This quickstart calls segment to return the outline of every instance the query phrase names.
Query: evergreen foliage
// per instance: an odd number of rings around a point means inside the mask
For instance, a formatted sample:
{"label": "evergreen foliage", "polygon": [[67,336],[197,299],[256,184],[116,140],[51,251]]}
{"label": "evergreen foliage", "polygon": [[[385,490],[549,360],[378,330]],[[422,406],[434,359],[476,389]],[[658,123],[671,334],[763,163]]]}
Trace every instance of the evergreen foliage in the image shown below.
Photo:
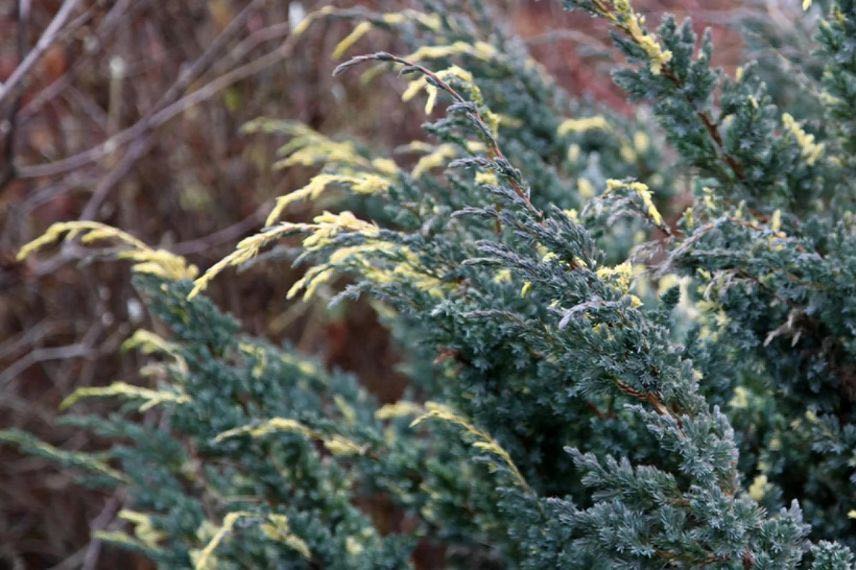
{"label": "evergreen foliage", "polygon": [[[121,383],[74,393],[64,404],[81,409],[83,399],[115,397],[121,402],[108,417],[70,415],[65,421],[116,442],[98,456],[64,452],[12,431],[0,438],[82,471],[84,480],[120,487],[127,495],[126,532],[108,531],[99,538],[138,550],[166,568],[407,568],[417,542],[443,545],[448,567],[575,568],[853,568],[856,543],[856,194],[856,3],[846,0],[810,7],[818,44],[800,63],[809,85],[785,109],[764,79],[782,72],[747,64],[732,78],[711,66],[711,39],[668,17],[653,33],[627,0],[566,0],[566,5],[606,20],[626,61],[614,79],[643,110],[630,119],[565,96],[482,5],[424,0],[424,10],[389,14],[329,7],[307,17],[294,34],[323,18],[351,19],[356,26],[335,50],[341,56],[374,29],[391,29],[412,45],[408,56],[379,53],[354,57],[336,71],[398,69],[409,83],[402,98],[426,97],[427,139],[385,155],[291,122],[260,118],[246,129],[287,138],[278,167],[317,166],[322,170],[307,186],[279,199],[264,228],[201,276],[181,259],[104,226],[65,224],[22,251],[26,256],[58,239],[113,240],[135,264],[137,286],[165,331],[137,333],[128,344],[150,355],[150,388]],[[200,293],[222,272],[250,261],[271,244],[297,237],[306,274],[288,293],[308,301],[331,292],[334,304],[367,294],[405,351],[412,389],[401,402],[379,407],[351,376],[328,370],[294,350],[249,337]],[[307,199],[340,206],[307,222],[287,222],[290,204]],[[400,511],[407,532],[389,532],[369,516],[380,501]],[[679,214],[665,211],[666,198],[689,188],[693,203]]]}

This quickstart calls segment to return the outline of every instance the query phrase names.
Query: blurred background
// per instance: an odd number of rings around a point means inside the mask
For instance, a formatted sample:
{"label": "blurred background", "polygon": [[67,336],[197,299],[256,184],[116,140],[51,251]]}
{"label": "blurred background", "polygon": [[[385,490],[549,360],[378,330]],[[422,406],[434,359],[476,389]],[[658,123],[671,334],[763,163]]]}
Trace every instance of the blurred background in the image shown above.
{"label": "blurred background", "polygon": [[[98,442],[56,425],[57,404],[76,387],[138,378],[136,356],[119,351],[121,342],[148,319],[131,286],[127,264],[104,262],[71,244],[21,264],[14,260],[17,250],[56,221],[90,219],[117,226],[148,242],[184,255],[203,269],[227,253],[240,238],[258,229],[273,198],[303,184],[310,170],[271,171],[278,140],[239,132],[242,124],[261,115],[299,120],[323,132],[357,137],[382,150],[419,137],[422,106],[399,102],[404,83],[388,76],[367,87],[354,77],[332,78],[331,51],[351,26],[344,22],[318,21],[297,44],[287,43],[291,27],[324,2],[275,0],[0,0],[0,405],[0,429],[18,426],[66,449],[97,448]],[[0,446],[0,568],[148,568],[147,562],[89,541],[91,531],[109,527],[120,507],[121,497],[105,496],[73,486],[70,477],[41,461]],[[405,382],[393,372],[397,352],[366,303],[331,312],[322,304],[289,303],[284,294],[299,274],[284,264],[263,263],[216,281],[208,293],[242,322],[246,331],[276,340],[287,339],[333,366],[354,372],[383,402],[398,399]],[[496,2],[500,21],[521,37],[562,86],[571,93],[626,112],[623,96],[612,84],[608,71],[615,58],[602,25],[579,13],[565,14],[559,0]],[[787,20],[778,2],[722,0],[637,1],[635,5],[655,23],[663,12],[693,14],[696,28],[713,28],[717,62],[730,72],[743,49],[737,22],[750,13]],[[396,51],[396,39],[376,30],[361,40],[351,52]],[[384,11],[398,10],[406,1],[354,2]]]}

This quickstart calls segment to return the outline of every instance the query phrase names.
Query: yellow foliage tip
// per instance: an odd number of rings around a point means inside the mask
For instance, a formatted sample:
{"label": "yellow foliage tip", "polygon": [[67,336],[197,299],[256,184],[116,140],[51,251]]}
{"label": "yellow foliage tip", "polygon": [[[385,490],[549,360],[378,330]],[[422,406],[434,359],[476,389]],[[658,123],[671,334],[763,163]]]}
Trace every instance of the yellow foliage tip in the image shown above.
{"label": "yellow foliage tip", "polygon": [[339,59],[358,41],[371,30],[373,26],[370,22],[360,22],[350,33],[337,44],[331,56],[332,59]]}
{"label": "yellow foliage tip", "polygon": [[577,186],[578,192],[581,198],[588,200],[592,198],[596,195],[596,190],[593,183],[586,178],[580,177],[577,182]]}
{"label": "yellow foliage tip", "polygon": [[322,8],[308,14],[292,28],[292,36],[296,38],[304,33],[310,26],[315,21],[336,12],[335,6],[325,6]]}
{"label": "yellow foliage tip", "polygon": [[243,518],[254,517],[253,513],[245,511],[229,512],[224,518],[221,527],[216,531],[214,535],[205,547],[194,556],[194,566],[195,570],[214,570],[217,566],[213,555],[215,551],[222,542],[233,530],[238,521]]}
{"label": "yellow foliage tip", "polygon": [[136,549],[140,550],[151,549],[158,550],[157,545],[152,545],[146,544],[139,540],[121,531],[95,531],[92,535],[92,538],[101,542],[111,544],[132,550]]}
{"label": "yellow foliage tip", "polygon": [[613,179],[607,180],[607,192],[626,190],[632,191],[642,200],[645,212],[655,225],[662,228],[664,225],[664,219],[654,204],[651,191],[646,184],[637,181],[627,182]]}
{"label": "yellow foliage tip", "polygon": [[303,240],[303,246],[308,249],[317,249],[328,245],[332,239],[340,233],[345,232],[357,233],[367,237],[377,237],[380,231],[378,225],[359,219],[351,211],[344,211],[338,214],[326,211],[312,219],[315,223],[309,226],[314,231]]}
{"label": "yellow foliage tip", "polygon": [[629,290],[633,276],[633,267],[631,262],[626,261],[614,267],[602,267],[596,271],[596,275],[603,280],[611,282],[624,292]]}
{"label": "yellow foliage tip", "polygon": [[[228,267],[239,266],[254,258],[260,252],[261,248],[280,238],[293,233],[308,234],[301,243],[305,249],[312,251],[318,250],[330,245],[333,239],[339,234],[345,232],[356,233],[368,238],[373,238],[379,235],[380,229],[377,225],[360,219],[348,210],[337,214],[326,211],[314,218],[314,223],[310,224],[284,222],[267,228],[260,233],[246,238],[238,243],[236,250],[210,267],[195,283],[187,298],[192,298],[207,287],[214,278]],[[332,278],[332,273],[322,273],[324,269],[320,268],[309,274],[293,286],[289,294],[293,296],[301,288],[312,280],[320,280],[316,285]]]}
{"label": "yellow foliage tip", "polygon": [[513,461],[509,453],[494,439],[487,433],[478,428],[448,406],[434,402],[426,402],[425,407],[427,412],[415,419],[410,425],[414,427],[428,420],[436,419],[458,426],[475,439],[471,446],[499,457],[511,472],[512,476],[520,487],[529,492],[530,488]]}
{"label": "yellow foliage tip", "polygon": [[[279,219],[284,211],[293,203],[304,200],[317,200],[331,184],[338,184],[348,186],[355,194],[368,195],[387,192],[393,182],[387,178],[373,174],[363,174],[354,176],[329,174],[319,174],[312,178],[308,184],[298,190],[277,198],[275,206],[266,219],[265,226],[271,226]],[[384,163],[383,168],[390,167]]]}
{"label": "yellow foliage tip", "polygon": [[17,445],[25,453],[41,456],[63,464],[70,464],[77,468],[85,469],[92,472],[99,473],[117,481],[127,481],[125,475],[111,467],[91,454],[82,452],[71,452],[53,446],[36,438],[28,433],[12,430],[0,430],[0,442],[5,442]]}
{"label": "yellow foliage tip", "polygon": [[564,136],[575,133],[583,133],[594,130],[610,131],[611,127],[607,120],[603,116],[599,116],[586,117],[574,119],[570,118],[563,121],[558,127],[557,132],[559,136]]}
{"label": "yellow foliage tip", "polygon": [[776,209],[772,215],[770,221],[770,227],[773,232],[779,232],[781,228],[781,219],[782,213],[780,209]]}
{"label": "yellow foliage tip", "polygon": [[[439,92],[436,86],[429,83],[427,77],[423,75],[410,82],[402,95],[402,101],[408,102],[415,97],[418,93],[424,89],[428,95],[425,106],[425,113],[429,114],[433,112]],[[454,79],[462,81],[470,85],[471,89],[475,90],[476,88],[473,82],[473,77],[471,73],[455,65],[437,72],[436,76],[442,80],[447,81]]]}
{"label": "yellow foliage tip", "polygon": [[375,412],[375,418],[382,421],[392,419],[418,415],[425,413],[425,409],[421,405],[411,402],[402,400],[391,404],[387,404],[383,406]]}
{"label": "yellow foliage tip", "polygon": [[139,406],[139,411],[145,411],[163,403],[169,402],[177,404],[182,404],[192,401],[186,394],[148,389],[123,382],[116,382],[107,386],[101,387],[83,387],[79,388],[61,402],[60,409],[66,409],[87,398],[122,397],[129,399],[141,399],[145,401]]}
{"label": "yellow foliage tip", "polygon": [[441,25],[441,20],[439,14],[428,14],[411,9],[406,9],[400,12],[395,12],[383,14],[380,19],[384,23],[391,26],[401,25],[409,21],[413,21],[434,32],[439,32]]}
{"label": "yellow foliage tip", "polygon": [[188,264],[184,258],[163,250],[152,248],[128,233],[105,224],[89,221],[71,221],[52,224],[42,235],[23,246],[17,254],[17,259],[21,261],[44,248],[57,242],[71,240],[79,236],[82,244],[89,245],[97,241],[112,240],[117,242],[122,249],[115,255],[119,259],[127,259],[135,262],[132,269],[136,272],[156,275],[171,280],[193,279],[198,272],[196,267]]}
{"label": "yellow foliage tip", "polygon": [[118,513],[118,517],[123,520],[130,522],[134,525],[134,534],[141,543],[150,548],[157,548],[159,542],[163,541],[167,538],[166,534],[156,529],[150,516],[144,513],[123,509]]}
{"label": "yellow foliage tip", "polygon": [[188,295],[188,299],[192,299],[208,286],[213,279],[228,267],[239,266],[251,260],[260,252],[261,248],[287,235],[297,232],[312,230],[313,226],[309,224],[282,223],[275,226],[270,227],[257,234],[245,238],[238,243],[236,249],[231,253],[210,267],[194,282],[194,286]]}
{"label": "yellow foliage tip", "polygon": [[782,121],[784,126],[794,138],[801,150],[802,155],[808,165],[812,167],[823,154],[825,147],[824,143],[816,144],[814,135],[806,133],[795,119],[788,113],[782,114]]}
{"label": "yellow foliage tip", "polygon": [[664,50],[653,35],[649,34],[644,28],[645,18],[634,11],[629,0],[613,0],[613,12],[600,10],[601,14],[621,28],[646,54],[649,60],[649,68],[654,75],[658,75],[662,72],[662,68],[671,61],[673,54],[668,50]]}
{"label": "yellow foliage tip", "polygon": [[266,521],[262,523],[260,527],[263,533],[270,539],[284,544],[296,551],[302,556],[307,559],[311,559],[311,553],[309,548],[305,541],[292,533],[286,516],[279,514],[269,514]]}
{"label": "yellow foliage tip", "polygon": [[413,169],[411,174],[414,178],[418,179],[431,170],[445,165],[450,159],[456,157],[458,153],[456,146],[450,143],[445,143],[436,147],[433,152],[425,156],[421,157]]}
{"label": "yellow foliage tip", "polygon": [[486,42],[480,41],[470,44],[463,41],[457,41],[449,45],[423,46],[404,58],[410,61],[415,62],[427,60],[444,58],[459,55],[468,55],[486,61],[493,59],[497,54],[496,49],[490,44]]}
{"label": "yellow foliage tip", "polygon": [[770,487],[767,476],[763,474],[756,476],[749,488],[748,492],[751,498],[756,501],[761,501],[764,497]]}
{"label": "yellow foliage tip", "polygon": [[352,141],[336,141],[315,131],[308,127],[299,123],[289,122],[279,124],[279,128],[273,129],[293,137],[290,141],[278,149],[278,155],[286,157],[274,163],[274,169],[281,169],[293,166],[311,166],[323,163],[336,163],[349,166],[369,169],[373,164],[361,155]]}
{"label": "yellow foliage tip", "polygon": [[321,441],[328,450],[334,455],[361,455],[366,451],[367,447],[358,444],[342,436],[336,434],[329,436],[317,431],[294,419],[277,417],[256,425],[244,426],[225,431],[215,437],[215,443],[234,437],[245,435],[255,439],[278,433],[293,433],[307,438]]}
{"label": "yellow foliage tip", "polygon": [[176,356],[176,346],[154,333],[150,331],[142,329],[137,329],[133,335],[123,342],[122,347],[123,350],[133,350],[137,349],[147,355],[160,352],[161,353]]}

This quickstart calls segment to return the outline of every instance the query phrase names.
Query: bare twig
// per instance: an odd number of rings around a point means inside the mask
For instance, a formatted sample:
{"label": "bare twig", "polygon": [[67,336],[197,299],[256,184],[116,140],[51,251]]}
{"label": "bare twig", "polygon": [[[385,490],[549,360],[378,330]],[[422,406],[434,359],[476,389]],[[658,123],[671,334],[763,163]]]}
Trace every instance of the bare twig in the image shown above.
{"label": "bare twig", "polygon": [[91,325],[83,336],[78,342],[63,346],[39,348],[32,350],[14,362],[0,374],[0,388],[5,387],[20,374],[29,367],[46,361],[59,360],[64,360],[77,357],[93,357],[99,352],[96,348],[96,341],[102,330],[101,322],[96,322]]}
{"label": "bare twig", "polygon": [[62,360],[70,358],[87,356],[92,354],[92,347],[83,343],[76,343],[58,347],[41,348],[36,349],[28,353],[13,363],[0,374],[0,386],[4,386],[10,382],[25,370],[31,366],[40,362],[52,360]]}
{"label": "bare twig", "polygon": [[109,172],[99,183],[84,207],[79,219],[84,220],[92,220],[96,219],[98,211],[115,185],[130,171],[135,163],[151,149],[154,143],[152,135],[147,134],[132,144],[114,169]]}
{"label": "bare twig", "polygon": [[45,319],[35,324],[30,326],[19,335],[11,337],[0,343],[0,360],[19,351],[26,346],[32,346],[62,327],[62,323],[57,322],[53,322],[48,319]]}
{"label": "bare twig", "polygon": [[[18,113],[20,109],[20,95],[18,95],[12,104],[4,124],[0,124],[0,132],[5,130],[4,157],[4,164],[0,165],[0,192],[15,176],[14,159]],[[28,47],[28,43],[30,12],[30,0],[19,0],[17,5],[18,51],[18,59],[21,63],[25,60]]]}
{"label": "bare twig", "polygon": [[[211,97],[225,88],[241,80],[251,76],[275,64],[290,54],[293,47],[293,41],[286,40],[281,46],[244,65],[227,72],[198,89],[171,103],[163,96],[159,102],[163,107],[147,115],[131,126],[117,133],[100,144],[72,156],[45,164],[19,167],[18,171],[21,178],[30,178],[60,175],[97,161],[113,153],[118,148],[134,141],[148,131],[156,129],[193,106]],[[214,57],[209,49],[201,58],[205,60],[205,68],[212,63]],[[177,81],[183,83],[192,83],[193,74],[185,74]],[[193,64],[194,74],[204,67]],[[181,90],[169,89],[176,94]]]}
{"label": "bare twig", "polygon": [[43,33],[34,47],[12,73],[5,83],[0,86],[0,107],[15,98],[24,85],[26,77],[35,65],[49,48],[55,43],[70,16],[81,3],[81,0],[65,0],[55,16]]}
{"label": "bare twig", "polygon": [[186,255],[204,252],[212,246],[225,242],[230,242],[241,236],[246,232],[257,227],[260,222],[265,219],[267,213],[270,209],[270,204],[265,203],[256,210],[253,214],[234,224],[203,237],[178,243],[168,249],[174,253],[181,255]]}
{"label": "bare twig", "polygon": [[[75,77],[77,72],[87,60],[83,57],[73,61],[69,69],[32,97],[23,107],[20,113],[20,120],[25,121],[36,115],[45,105],[53,100],[65,90]],[[130,17],[131,13],[127,11],[132,0],[117,0],[103,19],[95,33],[97,45],[103,45],[123,20],[123,17]],[[133,2],[133,8],[138,10],[148,2],[142,1]]]}
{"label": "bare twig", "polygon": [[[120,499],[114,496],[109,499],[100,513],[90,524],[91,534],[104,529],[114,520],[121,506]],[[97,539],[93,539],[88,545],[80,568],[83,570],[91,570],[97,567],[98,559],[100,555],[101,545],[101,541]]]}

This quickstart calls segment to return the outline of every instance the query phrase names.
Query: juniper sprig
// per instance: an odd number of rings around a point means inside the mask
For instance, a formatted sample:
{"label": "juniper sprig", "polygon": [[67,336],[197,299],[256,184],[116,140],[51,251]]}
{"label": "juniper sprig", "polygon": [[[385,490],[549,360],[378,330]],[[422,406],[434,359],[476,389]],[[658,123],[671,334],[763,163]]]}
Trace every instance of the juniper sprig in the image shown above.
{"label": "juniper sprig", "polygon": [[[642,112],[629,119],[563,94],[481,2],[458,3],[424,0],[421,9],[389,13],[327,7],[306,17],[294,34],[325,18],[352,20],[354,28],[333,51],[339,58],[377,29],[400,33],[410,54],[361,54],[340,64],[335,73],[396,69],[405,101],[426,97],[426,137],[388,153],[291,122],[260,118],[244,130],[285,139],[277,167],[306,166],[318,169],[308,184],[277,199],[265,226],[200,275],[180,257],[150,248],[118,230],[65,223],[22,250],[23,257],[62,237],[119,241],[119,256],[135,261],[136,285],[165,333],[137,332],[128,345],[147,354],[146,387],[124,382],[77,390],[63,404],[78,409],[90,398],[117,398],[123,403],[107,416],[68,416],[66,421],[115,442],[97,456],[65,452],[16,432],[1,432],[0,439],[79,470],[83,479],[122,488],[127,496],[124,527],[99,534],[99,539],[142,552],[163,567],[227,568],[250,567],[398,568],[412,566],[416,544],[442,545],[447,567],[572,568],[853,568],[856,520],[856,225],[853,176],[854,6],[850,1],[831,2],[826,17],[818,17],[817,46],[826,61],[822,69],[806,54],[804,76],[811,93],[773,97],[764,79],[777,73],[746,66],[733,78],[712,67],[712,40],[667,17],[654,34],[627,0],[567,0],[565,4],[606,20],[626,61],[614,76],[632,100],[651,107],[656,126]],[[301,243],[295,263],[306,268],[287,296],[343,303],[367,295],[403,351],[411,386],[403,400],[380,407],[352,376],[331,371],[293,349],[240,334],[238,324],[204,297],[205,288],[284,238]],[[294,203],[322,201],[329,208],[308,221],[289,221]],[[373,516],[380,501],[407,522],[392,532]],[[683,190],[692,203],[675,214],[665,198]]]}

